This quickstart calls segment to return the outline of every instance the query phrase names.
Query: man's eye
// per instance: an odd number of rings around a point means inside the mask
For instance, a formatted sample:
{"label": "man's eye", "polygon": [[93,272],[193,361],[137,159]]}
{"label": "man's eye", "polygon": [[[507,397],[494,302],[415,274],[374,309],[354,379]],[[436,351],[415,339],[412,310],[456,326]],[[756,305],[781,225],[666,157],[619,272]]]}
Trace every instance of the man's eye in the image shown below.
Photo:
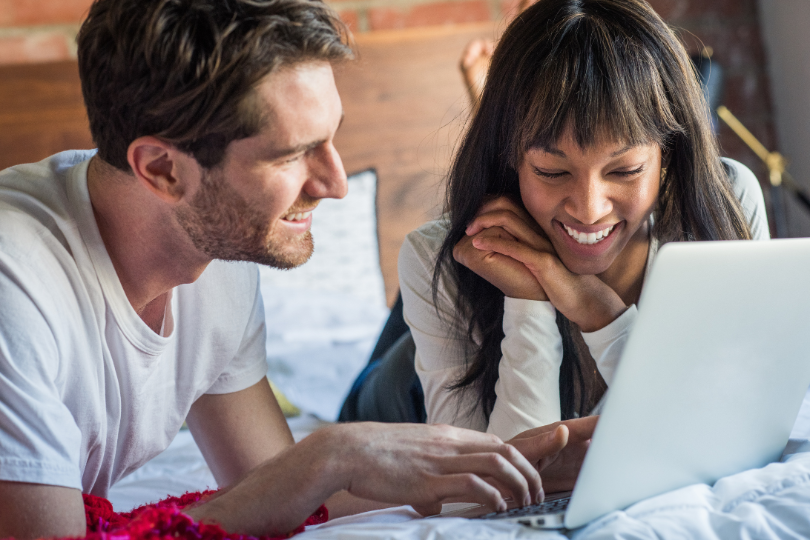
{"label": "man's eye", "polygon": [[300,160],[303,155],[304,154],[297,154],[289,158],[284,161],[286,163],[292,163],[297,161]]}

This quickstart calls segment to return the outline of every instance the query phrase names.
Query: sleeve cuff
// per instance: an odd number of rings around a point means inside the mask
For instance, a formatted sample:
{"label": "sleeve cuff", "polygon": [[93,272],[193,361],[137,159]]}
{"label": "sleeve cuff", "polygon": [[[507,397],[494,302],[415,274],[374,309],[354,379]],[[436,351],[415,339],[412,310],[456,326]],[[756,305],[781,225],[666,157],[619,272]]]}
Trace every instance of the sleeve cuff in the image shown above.
{"label": "sleeve cuff", "polygon": [[506,297],[504,299],[504,310],[505,314],[542,318],[551,318],[556,320],[556,309],[550,301],[529,300]]}
{"label": "sleeve cuff", "polygon": [[592,350],[602,348],[616,340],[618,336],[628,333],[634,324],[637,316],[637,306],[633,304],[611,323],[601,329],[588,333],[582,332],[583,339],[588,347]]}

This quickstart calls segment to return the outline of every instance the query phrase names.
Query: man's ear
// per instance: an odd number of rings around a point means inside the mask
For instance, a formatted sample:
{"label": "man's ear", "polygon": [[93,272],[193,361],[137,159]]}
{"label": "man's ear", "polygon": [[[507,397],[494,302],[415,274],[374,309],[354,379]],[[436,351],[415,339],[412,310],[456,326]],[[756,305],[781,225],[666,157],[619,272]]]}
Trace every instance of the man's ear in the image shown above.
{"label": "man's ear", "polygon": [[191,183],[195,180],[191,176],[200,175],[200,169],[193,157],[182,152],[173,145],[156,137],[150,136],[145,136],[134,140],[129,145],[127,155],[128,162],[135,177],[150,191],[165,202],[172,204],[179,202],[188,191]]}

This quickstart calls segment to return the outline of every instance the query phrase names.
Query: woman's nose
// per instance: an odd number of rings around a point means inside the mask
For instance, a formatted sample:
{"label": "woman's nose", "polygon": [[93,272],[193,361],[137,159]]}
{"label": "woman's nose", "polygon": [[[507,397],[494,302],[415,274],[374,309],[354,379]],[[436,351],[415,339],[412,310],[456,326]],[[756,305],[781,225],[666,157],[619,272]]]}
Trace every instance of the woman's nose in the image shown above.
{"label": "woman's nose", "polygon": [[565,210],[572,217],[584,225],[594,224],[612,212],[612,204],[607,183],[597,177],[591,177],[575,183],[572,191],[568,196]]}

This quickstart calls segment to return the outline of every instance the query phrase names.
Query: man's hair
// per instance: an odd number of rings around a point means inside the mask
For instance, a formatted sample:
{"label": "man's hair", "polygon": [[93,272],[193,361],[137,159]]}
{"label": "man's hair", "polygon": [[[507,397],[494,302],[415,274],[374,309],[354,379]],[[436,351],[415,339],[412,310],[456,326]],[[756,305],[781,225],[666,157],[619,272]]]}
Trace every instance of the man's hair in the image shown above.
{"label": "man's hair", "polygon": [[140,136],[155,136],[190,154],[207,170],[220,164],[229,142],[258,134],[265,121],[255,104],[254,88],[265,76],[282,67],[309,61],[336,61],[352,57],[347,28],[321,0],[95,0],[78,36],[78,60],[84,98],[92,134],[100,158],[122,171],[130,172],[127,156],[129,144]]}

